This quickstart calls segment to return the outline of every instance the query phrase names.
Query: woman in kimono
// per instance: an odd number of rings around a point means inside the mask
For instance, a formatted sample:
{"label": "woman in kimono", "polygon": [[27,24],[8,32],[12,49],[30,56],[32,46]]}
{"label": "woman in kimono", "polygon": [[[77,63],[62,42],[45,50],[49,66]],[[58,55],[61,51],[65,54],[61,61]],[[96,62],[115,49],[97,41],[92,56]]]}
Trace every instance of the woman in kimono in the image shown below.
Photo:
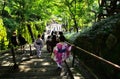
{"label": "woman in kimono", "polygon": [[66,37],[62,36],[58,39],[60,39],[60,42],[56,44],[56,45],[53,51],[54,53],[54,59],[57,64],[59,70],[60,69],[62,68],[62,64],[64,60],[65,60],[69,57],[71,49],[71,45],[70,47],[66,42],[65,44],[65,38]]}
{"label": "woman in kimono", "polygon": [[38,38],[36,39],[34,43],[34,47],[36,48],[37,54],[38,59],[41,55],[41,50],[43,46],[43,39],[42,41],[41,36],[42,35],[38,34]]}

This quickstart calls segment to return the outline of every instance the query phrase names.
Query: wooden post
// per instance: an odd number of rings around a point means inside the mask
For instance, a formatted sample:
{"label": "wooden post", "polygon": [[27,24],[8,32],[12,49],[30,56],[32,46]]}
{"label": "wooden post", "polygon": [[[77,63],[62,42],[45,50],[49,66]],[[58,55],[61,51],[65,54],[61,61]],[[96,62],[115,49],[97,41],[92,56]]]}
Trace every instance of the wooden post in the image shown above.
{"label": "wooden post", "polygon": [[73,53],[73,58],[72,63],[72,67],[74,67],[75,57],[75,53]]}
{"label": "wooden post", "polygon": [[32,51],[31,44],[29,45],[30,47],[30,56],[34,55],[33,54]]}
{"label": "wooden post", "polygon": [[14,66],[13,65],[14,69],[18,69],[18,64],[17,66],[16,61],[14,48],[12,45],[11,51],[12,53]]}

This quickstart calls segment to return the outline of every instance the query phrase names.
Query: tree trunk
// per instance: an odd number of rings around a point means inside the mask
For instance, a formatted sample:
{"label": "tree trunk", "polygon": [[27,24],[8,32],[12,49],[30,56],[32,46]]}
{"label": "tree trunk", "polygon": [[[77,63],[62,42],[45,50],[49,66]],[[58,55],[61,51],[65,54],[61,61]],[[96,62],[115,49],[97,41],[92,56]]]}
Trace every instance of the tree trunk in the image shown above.
{"label": "tree trunk", "polygon": [[34,37],[32,31],[30,24],[27,24],[27,27],[31,37],[32,41],[33,43],[34,41]]}
{"label": "tree trunk", "polygon": [[75,18],[73,18],[74,23],[74,27],[75,27],[77,34],[78,32],[78,25]]}

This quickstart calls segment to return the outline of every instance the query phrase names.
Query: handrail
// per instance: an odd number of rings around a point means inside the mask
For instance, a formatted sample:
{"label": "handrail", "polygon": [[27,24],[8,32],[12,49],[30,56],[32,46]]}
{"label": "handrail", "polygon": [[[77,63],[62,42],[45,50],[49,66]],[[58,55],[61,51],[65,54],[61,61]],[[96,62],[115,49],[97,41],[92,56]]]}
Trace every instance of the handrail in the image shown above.
{"label": "handrail", "polygon": [[66,61],[64,61],[65,65],[66,65],[67,71],[69,75],[70,79],[74,79],[74,78],[69,66],[68,65]]}
{"label": "handrail", "polygon": [[114,63],[112,63],[112,62],[105,59],[92,53],[81,48],[77,46],[76,46],[73,44],[66,42],[69,44],[78,49],[91,56],[101,61],[110,65],[119,70],[120,70],[120,66]]}

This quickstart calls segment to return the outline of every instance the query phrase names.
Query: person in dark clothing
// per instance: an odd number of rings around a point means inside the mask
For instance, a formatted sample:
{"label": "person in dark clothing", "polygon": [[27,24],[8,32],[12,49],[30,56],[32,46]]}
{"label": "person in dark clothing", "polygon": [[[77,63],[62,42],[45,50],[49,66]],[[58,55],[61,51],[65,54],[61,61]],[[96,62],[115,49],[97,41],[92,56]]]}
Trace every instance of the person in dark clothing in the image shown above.
{"label": "person in dark clothing", "polygon": [[60,30],[59,35],[63,35],[63,31],[62,33]]}
{"label": "person in dark clothing", "polygon": [[23,54],[25,51],[24,46],[27,42],[24,37],[20,34],[19,33],[18,38],[19,44],[21,47]]}
{"label": "person in dark clothing", "polygon": [[46,42],[47,48],[47,50],[50,54],[52,52],[51,45],[51,36],[48,36]]}
{"label": "person in dark clothing", "polygon": [[16,33],[17,32],[13,32],[13,35],[11,37],[11,41],[12,45],[16,47],[18,44]]}
{"label": "person in dark clothing", "polygon": [[43,42],[45,39],[45,33],[43,33],[41,39],[42,37]]}
{"label": "person in dark clothing", "polygon": [[20,33],[18,37],[19,45],[25,45],[27,42],[24,37],[23,37]]}
{"label": "person in dark clothing", "polygon": [[60,31],[59,34],[59,40],[61,37],[65,39],[66,42],[66,39],[64,35],[63,36],[63,32]]}
{"label": "person in dark clothing", "polygon": [[57,41],[56,35],[53,35],[52,38],[51,43],[51,47],[53,53],[53,49],[59,41]]}

